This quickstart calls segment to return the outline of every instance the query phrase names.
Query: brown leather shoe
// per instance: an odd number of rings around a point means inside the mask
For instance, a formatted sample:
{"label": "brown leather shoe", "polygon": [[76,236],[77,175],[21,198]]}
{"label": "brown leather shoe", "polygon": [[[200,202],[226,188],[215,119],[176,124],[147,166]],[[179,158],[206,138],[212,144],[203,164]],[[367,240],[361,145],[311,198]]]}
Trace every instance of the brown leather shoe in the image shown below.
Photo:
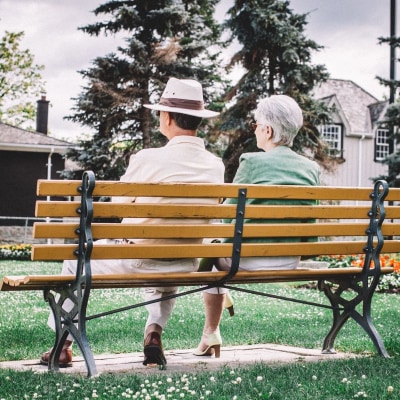
{"label": "brown leather shoe", "polygon": [[146,337],[144,341],[144,358],[143,365],[159,365],[161,369],[165,369],[167,362],[164,355],[161,340],[160,334],[156,332],[150,332]]}
{"label": "brown leather shoe", "polygon": [[[70,347],[64,347],[61,352],[60,354],[59,361],[59,367],[61,368],[72,367],[72,348]],[[40,364],[44,365],[48,365],[51,352],[52,351],[48,351],[44,353],[43,353],[40,359]]]}

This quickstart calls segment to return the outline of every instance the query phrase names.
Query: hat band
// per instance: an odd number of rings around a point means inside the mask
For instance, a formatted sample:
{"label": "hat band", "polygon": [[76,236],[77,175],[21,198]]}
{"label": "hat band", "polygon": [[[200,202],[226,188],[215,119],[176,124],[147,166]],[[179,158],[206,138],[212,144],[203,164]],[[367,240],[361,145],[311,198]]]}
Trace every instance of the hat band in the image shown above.
{"label": "hat band", "polygon": [[178,108],[193,110],[204,110],[204,102],[202,101],[183,99],[171,98],[167,98],[161,97],[159,104],[160,105],[171,107]]}

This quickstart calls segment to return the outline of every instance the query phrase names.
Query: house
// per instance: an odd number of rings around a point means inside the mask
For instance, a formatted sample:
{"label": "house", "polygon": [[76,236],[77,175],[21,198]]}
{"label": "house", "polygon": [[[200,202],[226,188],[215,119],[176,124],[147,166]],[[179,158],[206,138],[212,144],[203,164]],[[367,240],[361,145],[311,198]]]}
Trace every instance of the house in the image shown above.
{"label": "house", "polygon": [[313,97],[322,101],[334,109],[332,117],[332,123],[319,127],[322,136],[329,146],[332,155],[336,157],[338,161],[336,169],[331,173],[323,171],[321,179],[324,185],[333,186],[348,186],[371,187],[372,179],[387,174],[387,166],[381,162],[389,153],[388,130],[378,126],[378,121],[382,120],[388,105],[388,101],[380,101],[350,80],[330,79],[315,88],[313,92]]}
{"label": "house", "polygon": [[73,144],[47,136],[47,119],[48,101],[43,97],[38,103],[38,112],[37,127],[39,131],[33,132],[18,128],[4,123],[0,123],[0,225],[22,225],[26,223],[26,217],[34,217],[34,213],[36,197],[36,183],[39,178],[48,179],[60,179],[59,171],[64,169],[64,155]]}

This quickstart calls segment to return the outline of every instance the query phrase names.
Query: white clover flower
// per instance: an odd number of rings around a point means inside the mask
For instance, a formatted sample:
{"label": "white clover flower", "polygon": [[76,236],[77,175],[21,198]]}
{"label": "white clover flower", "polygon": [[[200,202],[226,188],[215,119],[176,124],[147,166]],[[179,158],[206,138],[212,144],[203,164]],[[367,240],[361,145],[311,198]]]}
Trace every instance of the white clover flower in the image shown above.
{"label": "white clover flower", "polygon": [[256,380],[258,381],[262,381],[263,379],[263,377],[261,376],[257,376]]}
{"label": "white clover flower", "polygon": [[209,390],[208,389],[205,393],[207,396],[211,394],[211,391]]}
{"label": "white clover flower", "polygon": [[172,379],[171,378],[167,378],[167,383],[171,383],[172,381]]}
{"label": "white clover flower", "polygon": [[236,379],[237,383],[241,383],[242,379],[241,377],[237,377]]}
{"label": "white clover flower", "polygon": [[391,394],[394,390],[393,386],[388,386],[387,390],[389,394],[390,393]]}
{"label": "white clover flower", "polygon": [[215,381],[215,377],[211,376],[213,377],[210,377],[210,381],[214,382]]}
{"label": "white clover flower", "polygon": [[344,383],[346,383],[348,381],[347,378],[343,378],[341,382]]}
{"label": "white clover flower", "polygon": [[366,375],[362,375],[361,377],[362,379],[366,379]]}
{"label": "white clover flower", "polygon": [[317,380],[317,376],[315,375],[313,375],[312,378],[312,380]]}

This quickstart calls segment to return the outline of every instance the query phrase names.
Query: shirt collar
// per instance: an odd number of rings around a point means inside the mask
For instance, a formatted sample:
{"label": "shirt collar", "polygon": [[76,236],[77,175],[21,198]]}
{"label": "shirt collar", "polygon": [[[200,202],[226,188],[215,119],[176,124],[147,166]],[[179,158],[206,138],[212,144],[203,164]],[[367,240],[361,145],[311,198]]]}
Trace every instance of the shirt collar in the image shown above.
{"label": "shirt collar", "polygon": [[204,141],[200,138],[196,136],[190,136],[183,135],[179,136],[176,136],[169,140],[169,141],[166,146],[184,143],[188,143],[196,145],[205,148]]}

